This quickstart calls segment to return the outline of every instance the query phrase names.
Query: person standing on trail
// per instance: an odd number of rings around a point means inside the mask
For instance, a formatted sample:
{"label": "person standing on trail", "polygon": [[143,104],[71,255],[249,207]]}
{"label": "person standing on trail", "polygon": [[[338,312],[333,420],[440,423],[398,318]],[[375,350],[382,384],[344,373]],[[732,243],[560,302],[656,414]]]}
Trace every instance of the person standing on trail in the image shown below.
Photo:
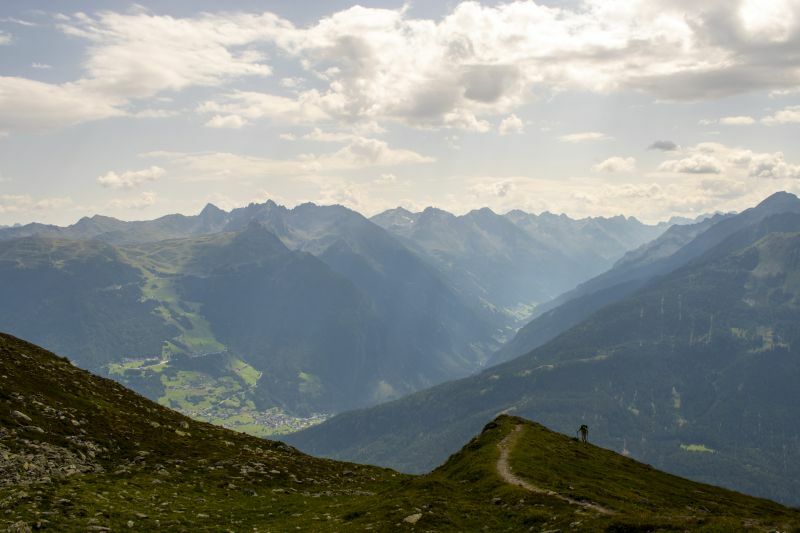
{"label": "person standing on trail", "polygon": [[585,423],[579,427],[577,434],[578,432],[580,440],[583,444],[588,442],[588,431],[589,433],[588,427]]}

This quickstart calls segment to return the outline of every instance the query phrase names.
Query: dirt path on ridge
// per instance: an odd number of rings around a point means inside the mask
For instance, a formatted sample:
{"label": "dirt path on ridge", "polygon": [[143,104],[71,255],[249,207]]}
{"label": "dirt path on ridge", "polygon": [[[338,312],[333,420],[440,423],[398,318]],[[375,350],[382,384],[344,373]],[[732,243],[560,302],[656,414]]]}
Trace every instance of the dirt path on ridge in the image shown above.
{"label": "dirt path on ridge", "polygon": [[520,435],[523,429],[523,425],[517,425],[498,445],[500,452],[500,456],[497,462],[497,472],[506,483],[517,486],[534,493],[546,495],[559,499],[568,503],[590,509],[600,513],[610,515],[615,513],[606,508],[594,503],[579,501],[560,494],[554,491],[541,488],[532,484],[527,481],[520,478],[512,472],[509,463],[509,458],[510,452]]}

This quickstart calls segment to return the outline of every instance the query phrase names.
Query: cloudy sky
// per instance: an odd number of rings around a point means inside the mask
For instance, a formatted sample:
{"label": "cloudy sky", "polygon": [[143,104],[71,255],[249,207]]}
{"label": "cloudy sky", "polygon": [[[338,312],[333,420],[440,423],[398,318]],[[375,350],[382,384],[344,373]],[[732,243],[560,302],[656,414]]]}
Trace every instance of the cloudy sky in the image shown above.
{"label": "cloudy sky", "polygon": [[778,190],[800,191],[800,0],[583,0],[498,2],[416,1],[364,1],[357,5],[342,0],[268,1],[161,0],[157,2],[4,0],[0,5],[0,224],[34,221],[67,223],[97,213],[138,220],[172,212],[194,213],[209,201],[226,209],[269,198],[289,206],[304,202],[341,203],[368,215],[399,205],[416,210],[432,205],[460,213],[485,205],[501,213],[514,208],[567,213],[574,216],[628,214],[650,221],[717,210],[739,210]]}

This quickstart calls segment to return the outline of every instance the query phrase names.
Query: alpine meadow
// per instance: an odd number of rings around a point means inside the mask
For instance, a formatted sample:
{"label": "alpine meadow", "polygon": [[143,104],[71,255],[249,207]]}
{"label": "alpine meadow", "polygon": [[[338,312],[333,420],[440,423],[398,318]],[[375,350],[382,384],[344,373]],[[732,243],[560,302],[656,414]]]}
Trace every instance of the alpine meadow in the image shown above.
{"label": "alpine meadow", "polygon": [[800,77],[800,0],[465,0],[151,1],[7,0],[0,5],[0,532],[171,531],[667,532],[800,532]]}

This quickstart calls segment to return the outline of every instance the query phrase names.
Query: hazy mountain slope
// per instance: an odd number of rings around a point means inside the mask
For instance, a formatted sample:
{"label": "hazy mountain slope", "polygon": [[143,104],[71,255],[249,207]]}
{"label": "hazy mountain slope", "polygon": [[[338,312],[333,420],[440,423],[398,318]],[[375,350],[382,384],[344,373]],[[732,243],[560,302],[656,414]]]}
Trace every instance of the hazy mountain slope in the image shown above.
{"label": "hazy mountain slope", "polygon": [[507,220],[488,209],[477,210],[459,217],[438,209],[429,208],[419,214],[414,225],[404,229],[400,234],[415,249],[428,258],[465,294],[471,298],[510,313],[549,298],[581,276],[578,265],[555,249],[536,240]]}
{"label": "hazy mountain slope", "polygon": [[540,346],[576,325],[606,305],[619,301],[637,290],[654,277],[673,267],[666,259],[722,218],[709,218],[697,224],[671,227],[659,237],[626,254],[611,269],[546,303],[536,309],[532,320],[520,329],[513,338],[492,355],[488,364],[498,364],[515,358]]}
{"label": "hazy mountain slope", "polygon": [[177,214],[167,215],[151,221],[123,221],[109,217],[98,215],[83,218],[71,226],[63,227],[35,223],[7,228],[0,228],[0,241],[35,236],[46,238],[78,240],[96,240],[116,244],[149,242],[219,232],[227,222],[228,214],[210,203],[197,216],[188,216]]}
{"label": "hazy mountain slope", "polygon": [[[357,255],[338,238],[321,255],[362,282],[357,285],[312,254],[287,248],[276,236],[252,220],[240,231],[115,247],[95,241],[71,241],[34,238],[0,241],[0,327],[15,334],[24,334],[50,348],[57,348],[81,366],[106,373],[152,398],[197,417],[255,432],[291,429],[263,420],[261,413],[272,408],[304,417],[317,413],[331,413],[377,403],[471,372],[478,364],[476,347],[470,345],[486,327],[469,315],[442,283],[407,250],[380,237],[383,231],[367,222],[378,234],[377,238],[362,237],[356,244],[374,247]],[[377,256],[386,264],[344,264]],[[470,348],[473,357],[462,355]]]}
{"label": "hazy mountain slope", "polygon": [[737,215],[716,215],[695,224],[680,226],[673,226],[659,238],[628,253],[608,271],[584,283],[537,309],[537,316],[519,331],[516,336],[491,357],[490,365],[513,359],[541,345],[580,322],[605,305],[618,301],[632,293],[653,278],[668,273],[700,256],[734,233],[746,227],[754,225],[765,218],[782,213],[800,213],[800,202],[795,195],[784,193],[776,193],[756,206]]}
{"label": "hazy mountain slope", "polygon": [[83,366],[95,368],[127,356],[161,354],[162,340],[176,336],[178,330],[153,314],[157,306],[153,301],[141,301],[141,288],[145,280],[139,270],[129,264],[117,249],[102,243],[55,240],[32,237],[0,242],[0,329],[26,336],[36,342],[75,358]]}
{"label": "hazy mountain slope", "polygon": [[[788,530],[800,523],[800,513],[770,502],[677,478],[596,447],[585,445],[519,418],[500,416],[434,473],[419,478],[383,469],[312,458],[284,445],[194,421],[148,401],[112,381],[95,377],[40,349],[15,338],[0,334],[0,523],[16,532],[30,527],[58,531],[115,530],[296,530],[315,531],[425,529],[444,531],[552,529],[629,530],[643,529]],[[500,474],[501,463],[518,478],[552,492],[546,495],[507,483]]]}
{"label": "hazy mountain slope", "polygon": [[263,224],[282,240],[289,248],[312,253],[349,280],[369,297],[377,314],[391,326],[387,331],[394,345],[403,345],[408,354],[405,360],[411,362],[432,357],[439,361],[447,360],[442,370],[448,376],[464,375],[476,369],[497,346],[494,340],[495,327],[481,310],[455,292],[436,270],[411,251],[394,236],[357,213],[341,206],[320,206],[305,204],[290,209],[269,202],[231,211],[229,229],[236,229],[254,219]]}
{"label": "hazy mountain slope", "polygon": [[506,214],[506,218],[542,242],[561,251],[573,259],[590,263],[600,272],[606,268],[628,251],[654,239],[663,233],[671,225],[667,223],[652,225],[645,224],[633,217],[618,216],[614,217],[590,217],[582,219],[573,219],[563,214],[557,215],[547,212],[537,215],[517,210],[513,210]]}
{"label": "hazy mountain slope", "polygon": [[547,214],[538,216],[516,211],[500,216],[485,208],[459,216],[434,208],[428,208],[419,213],[412,213],[400,207],[372,217],[372,221],[401,238],[407,245],[429,261],[466,297],[484,307],[497,324],[509,331],[514,330],[529,317],[534,307],[551,299],[605,269],[625,251],[655,236],[664,229],[659,226],[646,226],[633,219],[586,219],[578,221],[566,217]]}
{"label": "hazy mountain slope", "polygon": [[744,228],[707,253],[705,260],[698,260],[650,284],[624,300],[604,308],[585,321],[531,353],[467,379],[448,383],[373,409],[340,415],[324,424],[292,436],[289,440],[309,452],[378,463],[415,471],[430,468],[455,449],[452,443],[464,438],[502,410],[537,419],[559,431],[572,432],[581,423],[589,423],[595,441],[672,472],[796,504],[800,501],[800,437],[795,429],[800,423],[795,382],[800,378],[800,329],[800,215],[788,214],[761,221],[760,229]]}
{"label": "hazy mountain slope", "polygon": [[[136,251],[150,255],[161,249],[168,254],[176,246],[184,245],[192,247],[189,261],[171,282],[181,301],[199,305],[197,311],[208,323],[214,340],[262,374],[255,387],[254,397],[263,408],[277,405],[294,412],[335,411],[354,405],[374,403],[381,382],[394,383],[398,390],[413,390],[401,377],[391,371],[383,358],[388,357],[391,365],[400,354],[387,350],[381,336],[385,326],[379,322],[366,298],[353,285],[310,254],[290,251],[275,236],[256,223],[240,233],[215,235],[198,241],[144,245]],[[419,368],[419,374],[426,375],[426,368]]]}

